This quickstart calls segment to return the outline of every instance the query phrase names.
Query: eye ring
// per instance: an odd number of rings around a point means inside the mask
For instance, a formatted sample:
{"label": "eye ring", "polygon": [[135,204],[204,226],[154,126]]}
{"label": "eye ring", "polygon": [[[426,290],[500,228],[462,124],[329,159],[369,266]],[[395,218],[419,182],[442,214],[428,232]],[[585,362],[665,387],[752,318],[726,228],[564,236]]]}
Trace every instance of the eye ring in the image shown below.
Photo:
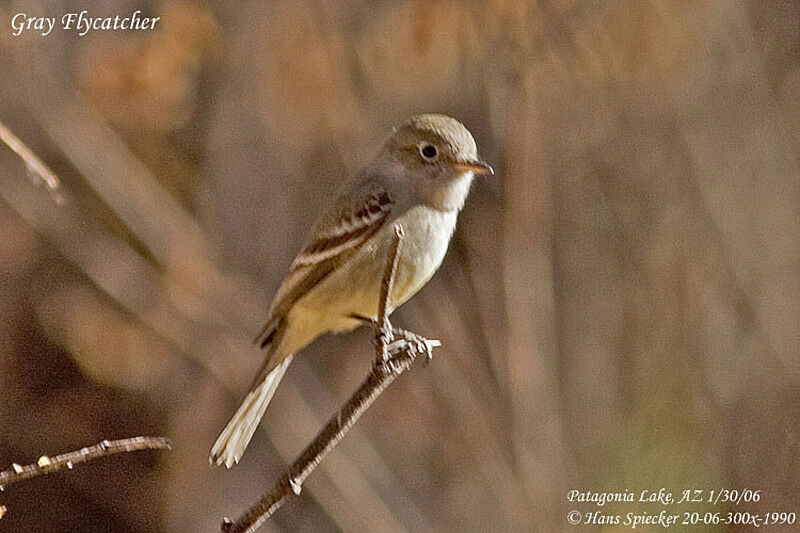
{"label": "eye ring", "polygon": [[419,147],[419,152],[421,156],[425,161],[429,162],[433,162],[437,160],[439,155],[439,152],[435,146],[429,143],[422,143]]}

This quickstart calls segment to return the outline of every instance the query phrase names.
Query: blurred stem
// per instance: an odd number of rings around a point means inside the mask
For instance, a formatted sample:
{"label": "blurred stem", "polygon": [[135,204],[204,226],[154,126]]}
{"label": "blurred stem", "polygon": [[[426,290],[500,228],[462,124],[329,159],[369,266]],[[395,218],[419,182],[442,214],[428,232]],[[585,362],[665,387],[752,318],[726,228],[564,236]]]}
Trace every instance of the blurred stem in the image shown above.
{"label": "blurred stem", "polygon": [[0,140],[5,144],[22,159],[30,173],[41,180],[52,195],[54,200],[59,204],[63,202],[63,197],[57,192],[60,186],[60,182],[56,176],[28,147],[0,121]]}

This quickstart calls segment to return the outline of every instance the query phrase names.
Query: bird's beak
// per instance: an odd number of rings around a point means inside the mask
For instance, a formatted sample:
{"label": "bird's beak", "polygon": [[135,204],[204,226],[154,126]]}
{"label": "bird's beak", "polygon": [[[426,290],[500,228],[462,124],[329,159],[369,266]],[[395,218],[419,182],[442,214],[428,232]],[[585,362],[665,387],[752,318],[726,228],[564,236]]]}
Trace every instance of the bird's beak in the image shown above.
{"label": "bird's beak", "polygon": [[480,159],[474,159],[476,160],[456,162],[455,166],[459,169],[465,171],[473,171],[477,175],[494,175],[494,171],[492,167],[487,163]]}

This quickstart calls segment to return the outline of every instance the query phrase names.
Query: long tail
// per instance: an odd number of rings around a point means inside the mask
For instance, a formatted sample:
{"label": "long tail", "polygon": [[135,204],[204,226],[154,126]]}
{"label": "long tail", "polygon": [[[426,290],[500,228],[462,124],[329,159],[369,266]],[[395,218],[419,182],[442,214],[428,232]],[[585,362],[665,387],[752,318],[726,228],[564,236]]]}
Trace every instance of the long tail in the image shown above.
{"label": "long tail", "polygon": [[238,462],[250,441],[274,394],[292,359],[292,356],[288,356],[265,376],[264,380],[251,389],[239,408],[215,442],[210,453],[210,462],[218,466],[224,465],[229,468]]}

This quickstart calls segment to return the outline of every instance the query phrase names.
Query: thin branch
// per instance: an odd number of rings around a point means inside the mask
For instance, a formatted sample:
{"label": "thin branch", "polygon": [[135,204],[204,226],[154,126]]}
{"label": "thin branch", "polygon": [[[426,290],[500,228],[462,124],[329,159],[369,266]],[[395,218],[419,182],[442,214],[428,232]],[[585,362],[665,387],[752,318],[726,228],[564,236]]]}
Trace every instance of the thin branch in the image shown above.
{"label": "thin branch", "polygon": [[401,226],[395,226],[395,235],[389,261],[381,284],[378,321],[373,323],[376,328],[377,358],[369,374],[359,387],[298,457],[288,471],[281,476],[271,490],[234,522],[224,518],[221,528],[222,533],[252,533],[269,518],[292,494],[299,495],[306,479],[328,453],[333,449],[360,417],[395,379],[412,365],[417,356],[421,354],[431,357],[433,348],[441,345],[439,341],[426,339],[410,332],[390,326],[387,319],[388,302],[396,274],[399,251],[403,234]]}
{"label": "thin branch", "polygon": [[30,173],[38,178],[43,182],[55,201],[59,204],[63,202],[63,197],[59,193],[60,182],[54,173],[15,135],[0,121],[0,140],[5,144],[22,159]]}
{"label": "thin branch", "polygon": [[399,258],[399,254],[403,236],[404,236],[402,226],[395,224],[394,231],[394,236],[390,253],[382,279],[379,295],[379,303],[377,321],[379,337],[376,346],[376,360],[385,364],[389,357],[388,352],[388,344],[394,340],[391,331],[391,325],[388,319],[388,313],[389,303],[395,280]]}
{"label": "thin branch", "polygon": [[142,436],[111,441],[105,440],[96,445],[83,448],[79,450],[52,457],[41,456],[35,464],[24,466],[17,464],[12,464],[12,468],[6,471],[0,472],[0,489],[13,483],[23,480],[54,472],[65,468],[72,469],[74,465],[100,458],[122,453],[152,449],[171,449],[170,441],[166,438]]}

